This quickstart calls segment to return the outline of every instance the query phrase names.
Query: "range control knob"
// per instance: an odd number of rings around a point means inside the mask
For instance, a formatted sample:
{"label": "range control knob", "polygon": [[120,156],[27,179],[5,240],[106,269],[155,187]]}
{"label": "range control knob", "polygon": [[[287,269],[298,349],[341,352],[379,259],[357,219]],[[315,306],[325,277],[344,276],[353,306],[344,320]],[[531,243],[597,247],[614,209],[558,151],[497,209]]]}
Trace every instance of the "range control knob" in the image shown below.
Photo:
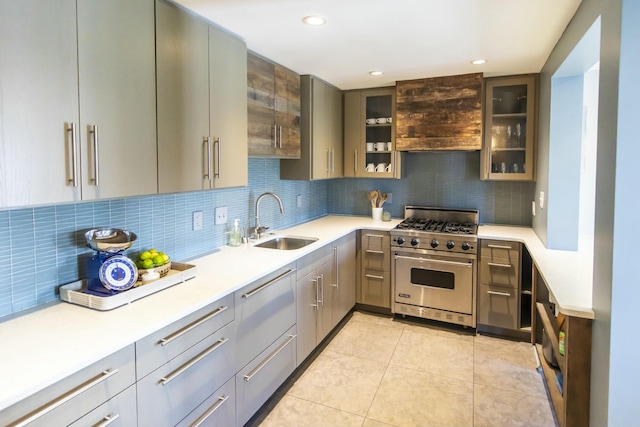
{"label": "range control knob", "polygon": [[405,240],[405,238],[403,237],[398,237],[396,241],[398,242],[396,243],[400,245],[404,244]]}
{"label": "range control knob", "polygon": [[437,240],[433,239],[432,241],[431,239],[430,246],[433,248],[435,248],[439,246],[439,242]]}
{"label": "range control knob", "polygon": [[466,251],[470,249],[471,247],[469,243],[465,242],[463,242],[461,246],[462,249]]}
{"label": "range control knob", "polygon": [[410,243],[411,243],[412,246],[417,246],[419,242],[419,240],[415,238],[412,238]]}
{"label": "range control knob", "polygon": [[455,247],[455,243],[453,241],[449,241],[446,243],[446,247],[449,249],[453,249]]}

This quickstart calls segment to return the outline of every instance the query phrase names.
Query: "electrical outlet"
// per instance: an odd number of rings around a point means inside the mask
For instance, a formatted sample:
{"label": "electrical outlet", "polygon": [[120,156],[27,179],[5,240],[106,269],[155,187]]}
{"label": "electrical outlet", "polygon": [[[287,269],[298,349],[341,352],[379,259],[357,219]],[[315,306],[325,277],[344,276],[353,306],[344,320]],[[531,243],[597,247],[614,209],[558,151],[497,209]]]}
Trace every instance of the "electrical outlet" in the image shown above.
{"label": "electrical outlet", "polygon": [[226,206],[224,207],[219,207],[215,209],[215,224],[217,225],[222,224],[226,224],[227,222],[227,208]]}
{"label": "electrical outlet", "polygon": [[532,211],[532,215],[535,216],[536,214],[536,206],[535,201],[532,201],[531,207]]}
{"label": "electrical outlet", "polygon": [[544,191],[540,191],[539,194],[539,203],[540,209],[544,209],[545,196]]}
{"label": "electrical outlet", "polygon": [[296,198],[296,204],[297,208],[301,208],[302,206],[302,199],[301,195],[297,195]]}
{"label": "electrical outlet", "polygon": [[392,193],[390,192],[387,193],[387,198],[385,202],[387,204],[392,204]]}
{"label": "electrical outlet", "polygon": [[203,229],[203,212],[201,211],[194,211],[193,213],[193,217],[192,230],[194,231],[198,231]]}

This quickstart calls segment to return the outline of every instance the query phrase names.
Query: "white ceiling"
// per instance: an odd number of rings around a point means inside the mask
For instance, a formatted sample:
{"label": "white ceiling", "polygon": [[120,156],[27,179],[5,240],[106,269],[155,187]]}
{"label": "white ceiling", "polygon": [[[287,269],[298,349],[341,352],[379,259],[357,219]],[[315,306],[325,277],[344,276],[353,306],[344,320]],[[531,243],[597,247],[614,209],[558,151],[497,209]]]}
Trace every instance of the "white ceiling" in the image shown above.
{"label": "white ceiling", "polygon": [[[174,0],[180,4],[243,38],[249,49],[301,74],[313,74],[344,90],[392,85],[398,80],[479,72],[492,76],[539,72],[582,0]],[[302,23],[302,17],[314,14],[324,17],[328,21],[323,27],[311,27]],[[476,58],[487,58],[487,63],[478,67],[469,63]],[[385,73],[377,78],[368,74],[371,70],[380,70]]]}

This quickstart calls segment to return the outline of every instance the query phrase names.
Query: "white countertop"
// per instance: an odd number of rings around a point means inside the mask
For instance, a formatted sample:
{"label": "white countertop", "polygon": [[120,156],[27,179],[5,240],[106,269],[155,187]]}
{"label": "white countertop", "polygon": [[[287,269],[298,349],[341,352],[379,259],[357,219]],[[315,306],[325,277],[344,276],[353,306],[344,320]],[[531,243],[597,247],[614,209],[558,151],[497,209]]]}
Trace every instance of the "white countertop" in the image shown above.
{"label": "white countertop", "polygon": [[[389,222],[374,222],[370,217],[328,216],[283,230],[279,234],[316,237],[320,240],[301,249],[290,251],[281,251],[244,245],[239,247],[222,247],[218,252],[187,262],[197,266],[196,277],[188,282],[179,284],[125,306],[110,311],[102,312],[66,303],[60,303],[0,323],[0,340],[3,350],[0,354],[0,406],[1,410],[58,381],[169,324],[231,293],[321,247],[355,230],[368,229],[390,230],[401,221],[396,219]],[[478,237],[517,240],[525,243],[557,302],[561,312],[571,315],[592,318],[590,277],[591,265],[585,257],[568,252],[546,250],[530,228],[501,226],[480,226]]]}

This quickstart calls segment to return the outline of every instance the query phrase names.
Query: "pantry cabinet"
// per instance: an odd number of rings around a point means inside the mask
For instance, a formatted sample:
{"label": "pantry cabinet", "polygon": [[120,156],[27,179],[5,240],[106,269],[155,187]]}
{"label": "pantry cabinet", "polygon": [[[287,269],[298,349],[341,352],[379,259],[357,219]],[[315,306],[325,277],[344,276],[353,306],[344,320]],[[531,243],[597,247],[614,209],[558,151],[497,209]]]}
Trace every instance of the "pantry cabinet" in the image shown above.
{"label": "pantry cabinet", "polygon": [[59,0],[43,3],[36,0],[2,1],[0,17],[0,89],[2,96],[0,112],[4,130],[0,138],[0,181],[5,189],[0,196],[0,207],[23,206],[157,193],[154,25],[154,3],[150,0],[119,0],[107,2],[96,0]]}
{"label": "pantry cabinet", "polygon": [[535,179],[535,158],[537,121],[536,116],[537,100],[537,75],[527,75],[486,79],[485,89],[484,112],[484,137],[481,158],[481,178],[487,180],[507,180],[530,181]]}
{"label": "pantry cabinet", "polygon": [[396,149],[402,151],[457,150],[480,150],[482,146],[482,96],[483,82],[481,73],[470,74],[400,81],[396,82]]}
{"label": "pantry cabinet", "polygon": [[395,87],[349,91],[344,93],[344,177],[389,178],[401,178],[401,157],[399,152],[395,151]]}
{"label": "pantry cabinet", "polygon": [[249,51],[246,57],[247,69],[246,93],[249,125],[248,130],[248,149],[250,157],[289,158],[300,158],[300,76],[294,72],[261,57]]}
{"label": "pantry cabinet", "polygon": [[301,77],[301,150],[300,159],[293,160],[285,159],[280,161],[280,178],[292,180],[314,180],[343,177],[343,145],[342,126],[343,116],[342,92],[337,88],[313,76],[306,75]]}
{"label": "pantry cabinet", "polygon": [[246,83],[243,77],[246,73],[246,48],[245,43],[168,2],[156,0],[156,43],[158,94],[158,187],[160,193],[168,193],[248,185],[248,172],[246,132],[247,126]]}

